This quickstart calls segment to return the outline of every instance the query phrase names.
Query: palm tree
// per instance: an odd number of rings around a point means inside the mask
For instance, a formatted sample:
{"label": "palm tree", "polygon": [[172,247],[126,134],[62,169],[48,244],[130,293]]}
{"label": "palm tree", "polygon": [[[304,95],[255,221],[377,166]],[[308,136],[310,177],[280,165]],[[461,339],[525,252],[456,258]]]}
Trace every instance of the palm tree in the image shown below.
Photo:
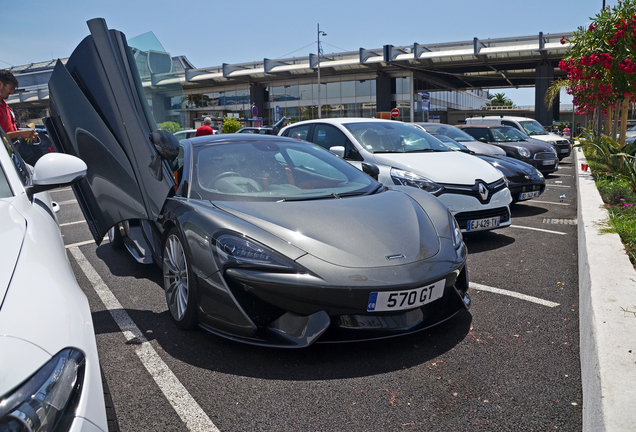
{"label": "palm tree", "polygon": [[507,97],[506,97],[505,93],[497,93],[493,94],[489,94],[487,98],[491,101],[487,103],[487,105],[492,106],[512,106],[515,104]]}

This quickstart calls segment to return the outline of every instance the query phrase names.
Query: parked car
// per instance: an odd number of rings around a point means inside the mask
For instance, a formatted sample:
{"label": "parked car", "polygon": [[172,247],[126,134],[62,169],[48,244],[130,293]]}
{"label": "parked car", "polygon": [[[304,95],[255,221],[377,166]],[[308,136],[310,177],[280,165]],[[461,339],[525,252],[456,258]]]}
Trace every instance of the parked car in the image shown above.
{"label": "parked car", "polygon": [[13,142],[14,143],[23,160],[28,164],[32,166],[44,155],[48,153],[55,152],[55,149],[45,128],[34,128],[38,132],[38,136],[35,140],[19,138]]}
{"label": "parked car", "polygon": [[390,120],[351,118],[330,118],[304,121],[288,126],[281,131],[281,135],[307,140],[331,151],[351,163],[358,164],[363,162],[377,166],[379,170],[379,181],[387,185],[403,185],[417,187],[438,196],[448,207],[458,221],[463,232],[507,227],[511,222],[509,207],[511,197],[503,174],[486,163],[475,160],[468,155],[451,151],[438,140],[426,132],[409,124]]}
{"label": "parked car", "polygon": [[508,181],[508,187],[512,195],[513,203],[527,200],[538,197],[542,194],[545,188],[545,179],[541,172],[532,166],[519,160],[505,156],[494,156],[480,155],[476,154],[463,145],[456,141],[445,135],[432,133],[431,134],[453,150],[471,154],[480,159],[489,163],[495,168],[499,169],[506,177]]}
{"label": "parked car", "polygon": [[571,154],[571,143],[569,139],[560,136],[554,133],[547,132],[541,124],[534,119],[526,117],[508,116],[481,116],[466,119],[466,124],[494,124],[513,127],[533,139],[552,145],[557,153],[560,161]]}
{"label": "parked car", "polygon": [[246,127],[239,129],[236,133],[258,134],[263,135],[277,135],[287,119],[284,115],[279,121],[272,126],[250,127]]}
{"label": "parked car", "polygon": [[514,128],[507,126],[480,124],[468,124],[456,126],[479,141],[499,146],[506,151],[507,156],[518,159],[531,165],[540,171],[545,175],[554,172],[558,170],[559,160],[556,151],[553,146],[535,141],[531,142],[524,139]]}
{"label": "parked car", "polygon": [[81,179],[86,174],[86,165],[76,157],[58,153],[49,153],[38,160],[32,170],[23,160],[5,133],[0,128],[0,261],[0,431],[55,430],[108,430],[100,368],[90,308],[86,296],[78,285],[68,259],[55,214],[60,207],[49,198],[48,190],[69,185]]}
{"label": "parked car", "polygon": [[474,137],[455,127],[450,125],[439,123],[411,123],[415,126],[418,127],[431,134],[442,134],[461,144],[475,154],[479,154],[497,156],[505,156],[506,152],[498,146],[477,141]]}
{"label": "parked car", "polygon": [[[158,130],[144,98],[132,99],[123,88],[142,95],[138,81],[126,72],[132,69],[123,33],[107,29],[103,20],[90,21],[91,33],[63,65],[58,64],[50,79],[51,122],[58,131],[60,149],[83,157],[88,165],[87,181],[80,184],[77,196],[98,245],[109,230],[112,247],[126,247],[138,261],[161,265],[168,310],[177,327],[187,330],[198,326],[219,336],[251,344],[282,347],[304,347],[316,342],[337,342],[391,337],[415,332],[446,320],[469,306],[466,250],[457,222],[440,200],[416,188],[387,188],[319,146],[277,136],[236,134],[192,138],[178,142],[172,134]],[[98,70],[102,80],[87,80]],[[150,169],[132,170],[133,163]],[[118,121],[128,113],[130,121]]]}
{"label": "parked car", "polygon": [[189,129],[180,131],[174,133],[174,136],[179,140],[192,138],[196,136],[196,129]]}

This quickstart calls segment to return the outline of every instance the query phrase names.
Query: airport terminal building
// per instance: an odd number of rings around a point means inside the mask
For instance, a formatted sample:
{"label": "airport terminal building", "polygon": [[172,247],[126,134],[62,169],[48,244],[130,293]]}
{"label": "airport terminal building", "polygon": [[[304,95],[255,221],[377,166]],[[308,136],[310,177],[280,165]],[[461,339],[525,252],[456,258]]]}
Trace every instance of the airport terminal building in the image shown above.
{"label": "airport terminal building", "polygon": [[[399,46],[386,45],[381,48],[354,51],[275,60],[265,59],[249,63],[196,68],[183,56],[172,57],[162,50],[151,32],[129,40],[152,110],[168,111],[172,119],[186,129],[198,126],[201,118],[208,116],[219,122],[225,117],[234,116],[247,125],[271,124],[284,115],[292,121],[323,117],[367,117],[388,116],[392,111],[394,119],[410,122],[432,119],[452,123],[459,113],[478,111],[488,103],[488,89],[516,87],[535,87],[535,110],[532,116],[546,126],[559,118],[559,110],[546,107],[543,101],[545,92],[555,79],[564,74],[557,67],[570,45],[561,43],[561,38],[572,33],[542,34],[531,36],[444,43],[440,44]],[[48,100],[48,80],[55,64],[51,61],[11,68],[21,84],[8,102],[13,108],[29,108],[32,118],[45,117]],[[153,89],[173,87],[172,98],[158,100]]]}

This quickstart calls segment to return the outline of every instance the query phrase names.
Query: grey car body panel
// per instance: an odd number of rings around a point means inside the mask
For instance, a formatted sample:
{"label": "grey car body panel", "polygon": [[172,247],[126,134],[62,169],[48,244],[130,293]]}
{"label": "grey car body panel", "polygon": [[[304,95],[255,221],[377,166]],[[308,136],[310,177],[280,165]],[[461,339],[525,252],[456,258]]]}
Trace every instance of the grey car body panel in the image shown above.
{"label": "grey car body panel", "polygon": [[408,263],[428,259],[439,253],[440,246],[435,228],[422,208],[405,194],[393,191],[388,191],[377,195],[350,198],[295,202],[231,202],[217,203],[218,206],[240,218],[264,229],[322,260],[345,267],[381,267],[394,265],[385,257],[402,253],[406,258],[400,262]]}
{"label": "grey car body panel", "polygon": [[125,36],[120,32],[107,29],[102,19],[89,20],[91,35],[85,38],[72,54],[65,66],[59,61],[49,81],[52,126],[62,151],[81,157],[88,164],[87,183],[78,185],[78,199],[97,244],[101,241],[108,229],[116,223],[128,219],[157,219],[170,189],[176,184],[168,168],[164,163],[159,174],[149,168],[157,154],[148,136],[156,127],[149,113],[146,99],[140,95],[141,85],[135,71],[130,69],[135,62],[129,61]]}

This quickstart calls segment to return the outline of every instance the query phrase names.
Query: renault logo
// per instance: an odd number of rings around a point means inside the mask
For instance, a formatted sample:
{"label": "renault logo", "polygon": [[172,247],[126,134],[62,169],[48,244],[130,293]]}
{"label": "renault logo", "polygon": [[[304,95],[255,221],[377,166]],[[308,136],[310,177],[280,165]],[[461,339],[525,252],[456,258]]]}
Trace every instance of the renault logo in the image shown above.
{"label": "renault logo", "polygon": [[482,201],[487,201],[489,192],[487,188],[483,183],[479,183],[478,186],[478,190]]}

